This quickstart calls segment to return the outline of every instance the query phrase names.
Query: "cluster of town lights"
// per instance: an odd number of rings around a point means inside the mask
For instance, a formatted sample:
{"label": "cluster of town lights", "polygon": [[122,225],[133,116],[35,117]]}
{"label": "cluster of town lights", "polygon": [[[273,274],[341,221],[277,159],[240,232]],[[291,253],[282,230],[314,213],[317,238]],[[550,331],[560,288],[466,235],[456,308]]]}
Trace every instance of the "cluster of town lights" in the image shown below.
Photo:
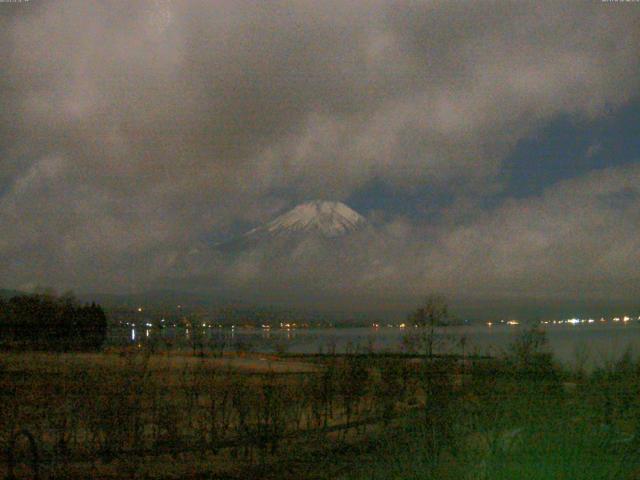
{"label": "cluster of town lights", "polygon": [[[542,320],[538,323],[546,325],[560,325],[565,324],[572,325],[585,324],[606,323],[610,321],[606,318],[602,317],[598,320],[591,318],[573,318],[558,320]],[[636,318],[627,315],[620,317],[614,317],[609,320],[614,323],[623,323],[623,324],[634,321]],[[518,325],[521,323],[516,320],[501,320],[499,324]],[[485,324],[490,327],[496,324],[496,323],[490,321]],[[640,315],[636,319],[640,322]]]}
{"label": "cluster of town lights", "polygon": [[[542,321],[539,323],[546,324],[568,324],[572,325],[583,324],[606,323],[610,321],[602,316],[597,322],[594,318],[583,319],[577,318],[573,318],[562,320],[548,320]],[[617,323],[627,323],[636,320],[636,319],[627,315],[620,317],[613,317],[610,322]],[[638,316],[637,320],[640,320],[640,316]]]}
{"label": "cluster of town lights", "polygon": [[[636,318],[627,315],[620,317],[614,317],[609,319],[602,317],[598,320],[591,318],[571,318],[559,320],[542,320],[538,323],[546,325],[560,325],[565,324],[572,325],[585,324],[606,323],[610,321],[613,323],[627,323],[635,320],[640,321],[640,315]],[[371,324],[372,328],[377,329],[383,326],[404,329],[412,326],[417,329],[418,325],[407,325],[406,323],[381,325],[380,323],[375,322]],[[281,322],[279,325],[280,329],[289,330],[300,328],[309,328],[308,324],[299,324],[291,322],[289,323]],[[487,321],[486,325],[490,327],[499,324],[514,326],[520,325],[520,321],[513,319],[508,320],[500,320],[499,322]],[[203,328],[223,328],[223,324],[213,324],[204,322],[201,324]],[[269,324],[261,324],[260,327],[264,330],[271,330],[273,327]],[[135,323],[127,322],[119,322],[122,324],[135,328]],[[143,307],[139,306],[135,310],[140,313],[144,311]],[[152,324],[148,322],[144,324],[147,328],[152,327]],[[164,327],[165,318],[161,318],[160,322]],[[236,325],[230,325],[231,330],[236,330]],[[176,328],[178,322],[170,324]],[[181,310],[181,304],[176,307]]]}

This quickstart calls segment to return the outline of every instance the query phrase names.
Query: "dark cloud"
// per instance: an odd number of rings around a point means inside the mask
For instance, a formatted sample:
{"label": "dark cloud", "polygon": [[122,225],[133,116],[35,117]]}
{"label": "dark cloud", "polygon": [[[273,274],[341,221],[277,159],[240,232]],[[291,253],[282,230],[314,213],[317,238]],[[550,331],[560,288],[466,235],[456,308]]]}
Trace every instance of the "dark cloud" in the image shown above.
{"label": "dark cloud", "polygon": [[[476,199],[501,188],[499,175],[505,157],[515,143],[560,113],[593,119],[633,100],[640,85],[640,12],[634,5],[539,2],[533,5],[499,2],[466,2],[300,1],[259,3],[161,0],[111,4],[84,0],[0,5],[0,71],[0,263],[0,282],[9,286],[41,283],[87,290],[144,289],[176,263],[175,259],[205,237],[221,238],[233,234],[234,226],[258,223],[299,200],[317,197],[343,199],[375,178],[398,190],[433,185],[445,190],[456,184],[450,223],[427,229],[398,218],[386,225],[395,240],[369,247],[378,259],[350,282],[367,290],[411,277],[415,289],[518,285],[536,289],[551,265],[574,281],[584,278],[587,261],[611,282],[634,279],[623,258],[636,252],[632,238],[638,227],[631,210],[619,205],[606,215],[625,224],[624,243],[596,228],[606,208],[590,198],[555,193],[572,186],[552,187],[543,197],[510,203],[486,212]],[[585,222],[574,226],[573,236],[557,237],[578,216]]]}

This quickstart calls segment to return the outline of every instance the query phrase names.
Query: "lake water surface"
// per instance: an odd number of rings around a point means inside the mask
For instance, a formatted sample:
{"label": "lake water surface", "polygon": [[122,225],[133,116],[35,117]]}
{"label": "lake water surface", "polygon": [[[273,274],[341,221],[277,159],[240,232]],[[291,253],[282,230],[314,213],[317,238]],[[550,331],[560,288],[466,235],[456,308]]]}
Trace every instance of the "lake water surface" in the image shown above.
{"label": "lake water surface", "polygon": [[[193,344],[195,337],[206,343],[225,343],[225,350],[246,349],[265,352],[274,351],[297,353],[313,353],[334,351],[341,353],[350,349],[398,352],[404,349],[404,339],[416,330],[411,328],[403,329],[395,327],[356,327],[352,328],[331,328],[273,329],[269,330],[255,329],[206,328],[194,333],[184,329],[168,328],[156,335],[145,329],[124,328],[117,337],[119,342],[134,343],[149,341],[154,335],[171,340],[171,345],[185,347]],[[617,360],[628,348],[634,356],[640,349],[640,322],[634,321],[627,323],[604,323],[569,325],[543,325],[550,348],[558,360],[567,365],[582,363],[589,367]],[[436,329],[435,352],[463,353],[498,354],[505,350],[527,327],[498,324],[493,326],[481,325],[457,326]]]}

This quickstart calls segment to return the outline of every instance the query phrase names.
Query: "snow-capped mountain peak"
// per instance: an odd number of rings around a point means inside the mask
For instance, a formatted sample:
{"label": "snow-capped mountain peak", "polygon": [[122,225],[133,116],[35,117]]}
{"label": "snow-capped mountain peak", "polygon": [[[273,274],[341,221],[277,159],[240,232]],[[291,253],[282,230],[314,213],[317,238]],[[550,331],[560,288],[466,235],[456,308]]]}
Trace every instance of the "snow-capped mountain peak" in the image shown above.
{"label": "snow-capped mountain peak", "polygon": [[251,231],[246,235],[250,236],[260,233],[266,233],[270,235],[277,236],[295,233],[318,233],[326,237],[337,237],[359,229],[367,223],[365,218],[341,202],[316,200],[301,204],[271,221],[263,226]]}

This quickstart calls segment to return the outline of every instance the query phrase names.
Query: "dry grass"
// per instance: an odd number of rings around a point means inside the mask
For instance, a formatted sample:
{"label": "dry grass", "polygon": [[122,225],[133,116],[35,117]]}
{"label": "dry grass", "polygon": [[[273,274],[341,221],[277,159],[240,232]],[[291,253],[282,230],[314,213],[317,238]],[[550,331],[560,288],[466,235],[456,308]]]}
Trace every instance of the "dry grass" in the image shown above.
{"label": "dry grass", "polygon": [[182,462],[207,464],[207,471],[242,465],[261,465],[277,456],[283,445],[291,441],[317,443],[319,438],[328,439],[321,431],[352,422],[359,432],[364,431],[368,418],[391,417],[411,387],[408,376],[401,374],[403,362],[381,365],[359,356],[328,360],[321,364],[282,360],[264,355],[209,358],[181,354],[155,355],[136,350],[104,353],[7,353],[0,355],[0,384],[2,395],[0,403],[0,442],[5,448],[13,432],[26,428],[35,437],[45,470],[52,474],[126,477],[153,476],[154,458],[175,457],[173,468],[180,471]]}

